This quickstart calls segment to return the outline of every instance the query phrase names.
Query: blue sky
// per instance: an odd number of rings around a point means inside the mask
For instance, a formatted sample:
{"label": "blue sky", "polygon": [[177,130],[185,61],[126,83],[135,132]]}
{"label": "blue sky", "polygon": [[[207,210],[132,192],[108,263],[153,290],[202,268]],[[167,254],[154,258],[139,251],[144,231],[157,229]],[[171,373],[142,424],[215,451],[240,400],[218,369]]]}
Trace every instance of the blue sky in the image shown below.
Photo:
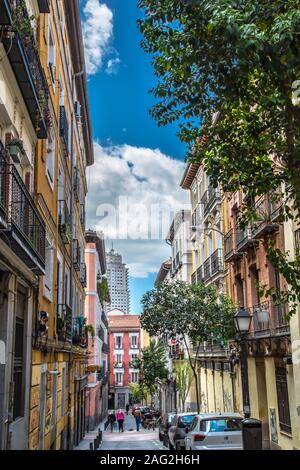
{"label": "blue sky", "polygon": [[[149,109],[155,101],[149,90],[156,82],[151,64],[151,57],[142,51],[140,44],[141,37],[136,22],[141,13],[137,7],[137,0],[81,0],[87,66],[89,73],[89,91],[94,139],[98,144],[95,152],[97,165],[89,170],[88,177],[90,192],[88,203],[88,222],[91,228],[99,228],[95,214],[96,208],[103,201],[107,203],[115,201],[118,195],[118,187],[115,183],[118,178],[121,186],[125,186],[134,198],[149,201],[155,199],[155,192],[160,193],[157,197],[165,200],[164,204],[170,205],[170,193],[176,202],[187,195],[180,195],[179,180],[184,168],[183,162],[185,149],[176,136],[177,126],[171,126],[160,128],[149,114]],[[142,294],[152,286],[161,263],[169,256],[169,249],[162,238],[154,242],[150,241],[116,240],[113,245],[123,256],[130,269],[131,311],[136,314],[141,311],[140,301]],[[122,172],[117,165],[119,159],[120,165],[125,159],[128,165],[139,169],[139,182],[130,180],[134,171]],[[160,175],[153,174],[154,165],[159,166],[157,155],[158,149],[161,153],[160,160],[162,164]],[[151,162],[151,149],[156,152]],[[175,166],[168,156],[178,161]],[[120,190],[120,195],[126,194],[126,189]],[[107,240],[107,247],[110,248],[111,242]]]}

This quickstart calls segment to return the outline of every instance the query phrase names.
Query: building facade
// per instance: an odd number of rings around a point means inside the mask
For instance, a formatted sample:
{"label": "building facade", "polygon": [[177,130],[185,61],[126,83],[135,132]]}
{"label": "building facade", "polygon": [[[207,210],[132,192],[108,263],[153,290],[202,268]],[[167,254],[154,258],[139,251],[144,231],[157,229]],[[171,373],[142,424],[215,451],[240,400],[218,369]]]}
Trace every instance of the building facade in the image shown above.
{"label": "building facade", "polygon": [[106,304],[109,300],[109,290],[103,285],[107,286],[106,271],[106,264],[105,243],[102,235],[89,230],[86,234],[86,239],[85,260],[87,268],[87,281],[85,305],[85,314],[86,322],[90,327],[92,334],[88,341],[89,358],[87,370],[89,371],[88,378],[88,384],[86,392],[86,427],[87,431],[93,430],[107,415],[108,405],[108,325]]}
{"label": "building facade", "polygon": [[86,364],[87,337],[84,327],[84,309],[86,270],[84,262],[85,226],[86,166],[93,164],[93,152],[79,7],[78,1],[70,2],[66,11],[65,3],[55,1],[16,0],[0,2],[0,20],[3,31],[0,44],[2,61],[0,69],[1,195],[1,238],[0,257],[5,262],[1,268],[2,290],[5,300],[4,311],[10,310],[10,320],[5,312],[1,318],[1,335],[6,347],[6,362],[2,370],[0,416],[1,447],[12,449],[70,449],[83,437],[85,426],[85,389],[87,385]]}
{"label": "building facade", "polygon": [[118,309],[128,314],[130,313],[130,299],[128,273],[128,269],[122,261],[122,256],[114,251],[114,249],[111,249],[106,258],[107,260],[107,277],[109,285],[111,300],[110,306],[108,304],[108,309]]}
{"label": "building facade", "polygon": [[130,383],[138,383],[139,379],[139,372],[134,366],[133,361],[140,357],[142,338],[140,320],[140,315],[129,315],[116,309],[108,312],[109,326],[110,372],[109,401],[109,409],[116,409],[120,408],[125,409],[126,404],[132,404],[132,399],[130,389]]}

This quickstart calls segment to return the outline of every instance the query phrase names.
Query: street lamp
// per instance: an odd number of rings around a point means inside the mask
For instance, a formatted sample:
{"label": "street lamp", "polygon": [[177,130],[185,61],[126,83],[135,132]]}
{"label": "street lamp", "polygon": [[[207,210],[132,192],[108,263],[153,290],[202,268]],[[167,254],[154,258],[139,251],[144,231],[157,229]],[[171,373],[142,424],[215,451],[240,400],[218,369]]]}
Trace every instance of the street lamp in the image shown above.
{"label": "street lamp", "polygon": [[250,328],[252,317],[247,309],[241,307],[237,312],[234,317],[234,321],[236,332],[240,338],[240,343],[241,351],[240,355],[241,363],[242,388],[243,402],[243,410],[245,418],[250,418],[250,411],[249,388],[248,378],[247,349],[247,336]]}

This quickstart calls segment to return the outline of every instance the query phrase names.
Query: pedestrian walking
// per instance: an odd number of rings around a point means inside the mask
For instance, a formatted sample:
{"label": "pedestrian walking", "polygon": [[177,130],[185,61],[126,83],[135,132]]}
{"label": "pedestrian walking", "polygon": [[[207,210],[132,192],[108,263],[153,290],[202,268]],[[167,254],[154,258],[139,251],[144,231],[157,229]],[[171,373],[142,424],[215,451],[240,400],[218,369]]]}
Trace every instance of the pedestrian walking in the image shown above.
{"label": "pedestrian walking", "polygon": [[141,418],[141,412],[139,408],[136,408],[134,412],[134,416],[136,423],[136,428],[138,432],[140,430]]}
{"label": "pedestrian walking", "polygon": [[130,406],[129,405],[127,402],[126,407],[126,413],[128,416]]}
{"label": "pedestrian walking", "polygon": [[112,412],[108,415],[108,425],[110,425],[111,432],[113,432],[114,425],[116,421],[116,417],[114,411],[110,411]]}
{"label": "pedestrian walking", "polygon": [[119,432],[124,432],[124,423],[125,417],[124,413],[120,408],[116,416],[116,417],[118,424],[119,428]]}

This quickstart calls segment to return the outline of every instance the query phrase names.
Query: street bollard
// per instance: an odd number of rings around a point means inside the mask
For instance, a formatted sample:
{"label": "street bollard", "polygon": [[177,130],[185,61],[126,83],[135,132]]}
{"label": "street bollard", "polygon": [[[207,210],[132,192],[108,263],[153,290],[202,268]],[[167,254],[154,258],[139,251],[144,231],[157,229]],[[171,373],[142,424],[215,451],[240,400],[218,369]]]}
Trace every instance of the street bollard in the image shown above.
{"label": "street bollard", "polygon": [[92,441],[89,445],[89,449],[90,448],[89,450],[94,450],[93,448],[93,444]]}

